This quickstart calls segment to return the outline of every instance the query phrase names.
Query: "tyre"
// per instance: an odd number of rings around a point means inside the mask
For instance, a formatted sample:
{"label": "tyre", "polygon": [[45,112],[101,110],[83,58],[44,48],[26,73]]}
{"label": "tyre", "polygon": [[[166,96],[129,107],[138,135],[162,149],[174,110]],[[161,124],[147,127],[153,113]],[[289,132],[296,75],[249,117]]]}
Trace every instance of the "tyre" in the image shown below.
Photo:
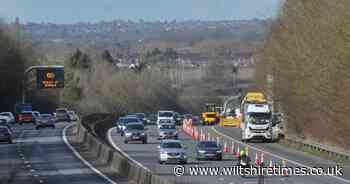
{"label": "tyre", "polygon": [[164,164],[164,161],[159,160],[159,164],[162,164],[160,165]]}
{"label": "tyre", "polygon": [[52,129],[55,129],[55,126],[51,126]]}
{"label": "tyre", "polygon": [[41,127],[36,127],[36,130],[39,130],[40,128]]}
{"label": "tyre", "polygon": [[217,159],[218,161],[222,161],[222,155],[220,155]]}
{"label": "tyre", "polygon": [[13,143],[12,139],[9,139],[8,142],[9,144],[13,144]]}
{"label": "tyre", "polygon": [[147,144],[147,140],[143,140],[142,142],[143,144]]}
{"label": "tyre", "polygon": [[123,143],[128,144],[128,141],[126,140],[123,141],[125,142]]}

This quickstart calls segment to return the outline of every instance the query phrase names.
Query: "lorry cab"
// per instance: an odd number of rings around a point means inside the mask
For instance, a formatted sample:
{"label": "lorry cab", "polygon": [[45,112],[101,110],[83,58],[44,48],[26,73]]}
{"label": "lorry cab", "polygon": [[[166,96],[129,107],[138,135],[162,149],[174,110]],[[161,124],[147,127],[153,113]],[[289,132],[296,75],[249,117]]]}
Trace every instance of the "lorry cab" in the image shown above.
{"label": "lorry cab", "polygon": [[243,119],[241,126],[242,132],[242,140],[244,141],[248,141],[253,139],[266,140],[271,141],[272,139],[272,114],[271,110],[270,105],[266,103],[258,104],[251,104],[247,103],[249,104],[244,104],[244,111],[242,119]]}

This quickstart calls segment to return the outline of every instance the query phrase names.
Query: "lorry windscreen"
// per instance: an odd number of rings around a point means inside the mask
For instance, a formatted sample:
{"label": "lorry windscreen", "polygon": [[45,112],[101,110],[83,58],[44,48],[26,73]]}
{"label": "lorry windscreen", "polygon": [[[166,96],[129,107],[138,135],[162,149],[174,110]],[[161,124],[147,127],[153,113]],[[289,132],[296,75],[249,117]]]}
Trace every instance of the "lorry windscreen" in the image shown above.
{"label": "lorry windscreen", "polygon": [[271,113],[251,113],[249,114],[250,118],[250,122],[254,124],[265,124],[269,123],[269,121],[271,118]]}

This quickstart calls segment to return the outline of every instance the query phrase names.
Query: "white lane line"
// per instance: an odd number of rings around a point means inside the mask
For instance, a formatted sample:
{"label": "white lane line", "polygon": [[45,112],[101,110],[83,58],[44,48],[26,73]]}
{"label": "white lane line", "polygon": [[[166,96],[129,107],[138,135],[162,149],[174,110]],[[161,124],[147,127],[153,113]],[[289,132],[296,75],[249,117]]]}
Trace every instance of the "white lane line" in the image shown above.
{"label": "white lane line", "polygon": [[[245,145],[250,147],[258,151],[263,152],[270,155],[271,156],[281,159],[281,160],[285,160],[298,166],[303,167],[310,169],[312,169],[312,167],[286,158],[275,154],[261,149],[251,145],[246,144],[239,140],[235,139],[234,138],[227,135],[219,131],[214,127],[211,127],[212,130],[218,134],[229,139],[239,143],[243,145]],[[350,183],[350,180],[349,180],[336,176],[329,175],[329,177],[333,177],[333,178],[337,179],[346,183]]]}
{"label": "white lane line", "polygon": [[76,124],[70,124],[64,128],[62,132],[62,136],[63,140],[65,143],[70,149],[78,159],[79,159],[88,167],[98,175],[105,179],[106,180],[110,183],[113,184],[118,184],[112,180],[108,177],[93,166],[79,154],[75,148],[71,145],[67,139],[66,133],[67,129],[75,125]]}
{"label": "white lane line", "polygon": [[112,130],[113,132],[116,128],[117,127],[112,127],[114,128],[109,129],[107,135],[108,133],[108,140],[111,145],[124,156],[128,158],[130,160],[136,164],[149,172],[151,172],[151,170],[150,169],[146,167],[142,164],[131,157],[125,152],[116,145],[112,138]]}

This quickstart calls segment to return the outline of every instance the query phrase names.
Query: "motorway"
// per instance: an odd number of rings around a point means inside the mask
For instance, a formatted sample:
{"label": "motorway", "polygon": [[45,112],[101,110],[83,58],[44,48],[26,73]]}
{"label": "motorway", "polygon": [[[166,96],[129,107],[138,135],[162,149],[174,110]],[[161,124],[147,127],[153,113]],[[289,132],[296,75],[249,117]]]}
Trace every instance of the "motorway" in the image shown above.
{"label": "motorway", "polygon": [[[175,176],[173,173],[173,168],[177,165],[160,165],[158,162],[158,146],[160,141],[157,138],[157,128],[154,126],[149,126],[148,130],[149,136],[149,144],[146,145],[137,143],[125,144],[123,142],[123,137],[116,133],[114,128],[110,132],[112,140],[117,148],[122,150],[138,163],[158,174],[171,180],[175,180],[178,183],[212,183],[243,184],[253,184],[258,183],[258,178],[253,176],[246,178],[239,176],[190,176],[187,171],[184,176]],[[293,161],[297,161],[311,166],[319,166],[332,165],[332,163],[317,157],[313,157],[310,164],[309,160],[312,156],[289,149],[275,143],[264,144],[260,143],[254,144],[254,143],[250,145],[265,149],[277,155],[270,156],[266,154],[266,160],[273,159],[276,163],[280,156],[284,156]],[[290,176],[286,177],[278,176],[265,177],[265,183],[292,184],[339,184],[350,183],[348,180],[342,178],[327,176]],[[220,166],[231,166],[237,162],[233,156],[229,153],[225,153],[223,161],[196,161],[194,157],[194,148],[195,141],[185,134],[184,133],[180,133],[179,139],[183,141],[187,148],[188,146],[187,152],[190,158],[186,168],[197,165],[202,167],[213,166],[217,167]],[[225,133],[238,139],[237,132],[238,132],[235,128],[219,128],[218,131]],[[252,149],[251,155],[255,154]],[[289,165],[287,166],[297,166],[299,165]],[[347,173],[343,173],[348,177]]]}
{"label": "motorway", "polygon": [[74,155],[64,142],[62,138],[62,129],[69,123],[56,123],[56,129],[45,129],[35,130],[33,125],[29,124],[20,126],[15,124],[12,129],[15,137],[15,144],[10,144],[4,143],[0,144],[0,184],[53,184],[104,184],[108,182],[95,173],[78,159]]}

